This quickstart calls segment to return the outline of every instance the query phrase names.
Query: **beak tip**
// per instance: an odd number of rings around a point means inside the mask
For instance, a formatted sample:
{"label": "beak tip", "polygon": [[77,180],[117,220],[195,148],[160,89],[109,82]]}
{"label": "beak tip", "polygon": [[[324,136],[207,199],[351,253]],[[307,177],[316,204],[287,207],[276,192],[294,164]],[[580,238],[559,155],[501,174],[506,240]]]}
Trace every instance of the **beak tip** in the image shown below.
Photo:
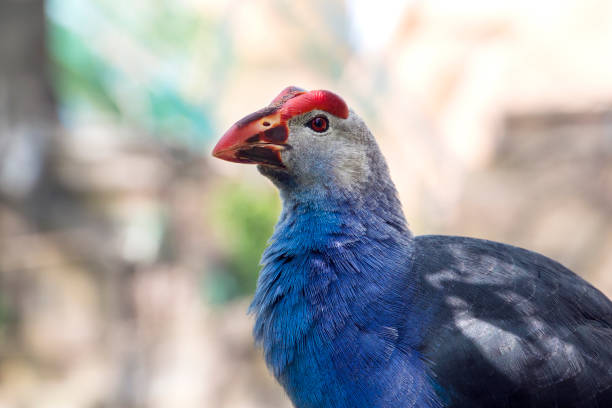
{"label": "beak tip", "polygon": [[216,145],[212,150],[211,155],[212,157],[219,158],[219,150]]}
{"label": "beak tip", "polygon": [[211,154],[214,158],[228,161],[231,155],[230,152],[226,150],[220,149],[217,147],[215,147],[212,152]]}

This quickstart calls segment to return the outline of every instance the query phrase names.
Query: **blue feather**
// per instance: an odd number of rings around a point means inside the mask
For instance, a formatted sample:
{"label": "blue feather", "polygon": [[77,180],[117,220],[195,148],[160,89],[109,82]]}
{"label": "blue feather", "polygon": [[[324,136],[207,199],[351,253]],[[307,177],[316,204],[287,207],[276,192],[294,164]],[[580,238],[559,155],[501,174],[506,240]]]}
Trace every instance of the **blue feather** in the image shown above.
{"label": "blue feather", "polygon": [[[261,258],[263,266],[250,310],[256,317],[254,336],[263,349],[268,366],[288,392],[297,407],[435,407],[442,406],[438,394],[439,388],[416,348],[419,343],[419,326],[428,322],[425,315],[412,319],[406,319],[411,297],[415,296],[410,277],[413,239],[399,211],[396,199],[377,200],[378,190],[358,198],[363,206],[356,207],[354,194],[337,189],[313,194],[285,194],[282,213],[268,247]],[[391,213],[396,223],[384,222]],[[395,190],[386,192],[395,198]]]}

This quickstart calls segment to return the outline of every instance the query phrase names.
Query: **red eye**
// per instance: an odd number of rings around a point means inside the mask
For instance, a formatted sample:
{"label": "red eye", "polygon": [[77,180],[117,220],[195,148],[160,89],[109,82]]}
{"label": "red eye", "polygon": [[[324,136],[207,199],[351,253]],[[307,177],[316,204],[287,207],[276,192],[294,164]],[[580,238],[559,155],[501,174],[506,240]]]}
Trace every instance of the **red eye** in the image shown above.
{"label": "red eye", "polygon": [[320,133],[324,132],[328,129],[329,125],[328,119],[326,117],[322,116],[318,116],[308,121],[307,126],[316,132]]}

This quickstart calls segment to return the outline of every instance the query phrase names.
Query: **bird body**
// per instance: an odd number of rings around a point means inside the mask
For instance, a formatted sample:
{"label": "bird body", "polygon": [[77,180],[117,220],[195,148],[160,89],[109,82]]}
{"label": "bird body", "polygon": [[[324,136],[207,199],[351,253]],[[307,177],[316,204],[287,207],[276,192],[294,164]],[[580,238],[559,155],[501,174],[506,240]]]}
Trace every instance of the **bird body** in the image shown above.
{"label": "bird body", "polygon": [[453,407],[605,407],[612,405],[612,303],[600,292],[562,265],[542,255],[516,247],[489,241],[460,237],[438,236],[421,236],[416,239],[415,271],[423,284],[421,289],[427,299],[423,307],[434,308],[432,320],[420,349],[428,360],[436,364],[432,366],[441,387],[452,393]]}
{"label": "bird body", "polygon": [[212,154],[227,160],[259,164],[258,169],[279,188],[284,206],[268,248],[264,252],[258,286],[250,310],[255,316],[254,337],[263,350],[268,365],[297,408],[423,407],[612,407],[612,303],[599,291],[561,265],[541,255],[508,245],[470,238],[443,236],[413,236],[407,225],[383,157],[367,127],[336,95],[326,91],[307,92],[291,87],[283,91],[270,106],[239,121],[221,140]]}

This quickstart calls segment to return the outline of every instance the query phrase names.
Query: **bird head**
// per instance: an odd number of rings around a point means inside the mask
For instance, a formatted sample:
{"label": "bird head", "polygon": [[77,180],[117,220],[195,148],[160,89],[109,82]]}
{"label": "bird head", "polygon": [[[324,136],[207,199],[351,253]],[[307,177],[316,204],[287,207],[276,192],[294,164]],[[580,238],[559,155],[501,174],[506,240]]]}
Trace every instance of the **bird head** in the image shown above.
{"label": "bird head", "polygon": [[287,87],[268,106],[237,121],[222,137],[213,150],[213,156],[232,162],[257,164],[260,172],[269,178],[282,190],[291,186],[304,189],[323,188],[328,191],[335,189],[354,189],[367,181],[372,170],[371,162],[374,156],[386,168],[373,137],[362,120],[351,110],[340,96],[325,90],[306,91],[296,87]]}

